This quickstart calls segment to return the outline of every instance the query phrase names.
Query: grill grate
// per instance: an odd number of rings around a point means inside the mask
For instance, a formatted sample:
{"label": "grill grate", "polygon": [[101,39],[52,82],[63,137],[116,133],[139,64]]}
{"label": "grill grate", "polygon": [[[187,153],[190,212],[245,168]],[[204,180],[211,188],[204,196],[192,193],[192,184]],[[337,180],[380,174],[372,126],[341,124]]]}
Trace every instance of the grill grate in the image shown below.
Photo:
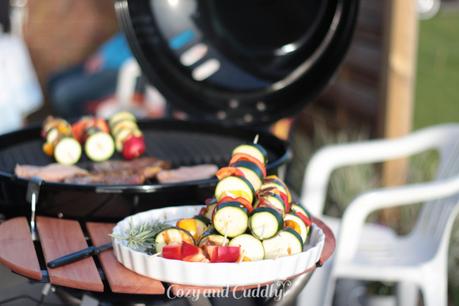
{"label": "grill grate", "polygon": [[[194,165],[206,163],[210,163],[221,166],[227,163],[230,157],[232,149],[243,142],[247,142],[252,138],[253,139],[254,134],[246,135],[251,138],[244,139],[239,135],[232,135],[199,131],[188,131],[180,129],[176,130],[170,129],[156,129],[150,128],[143,130],[147,148],[145,156],[153,156],[161,159],[170,161],[174,167]],[[12,173],[16,164],[26,164],[43,166],[53,162],[53,159],[45,155],[42,151],[42,140],[32,136],[29,140],[20,142],[0,149],[0,170],[7,172]],[[87,168],[90,161],[84,156],[78,165],[82,167]],[[269,159],[274,160],[280,156],[268,148]],[[116,153],[113,159],[121,159],[120,155]]]}
{"label": "grill grate", "polygon": [[[114,221],[140,211],[173,205],[187,205],[202,204],[205,199],[213,195],[216,179],[173,184],[159,184],[153,180],[141,185],[82,185],[59,183],[44,183],[40,189],[38,208],[38,214],[86,220]],[[214,124],[163,120],[161,121],[140,121],[139,125],[144,134],[147,146],[146,156],[151,156],[170,161],[174,167],[207,163],[212,163],[221,166],[227,163],[233,148],[242,143],[250,143],[254,138],[255,134],[260,133],[260,142],[268,151],[270,173],[277,173],[277,169],[287,161],[289,154],[285,143],[265,132],[238,128],[229,128]],[[41,148],[40,127],[23,130],[0,136],[0,211],[10,217],[30,214],[30,204],[26,199],[29,182],[5,174],[13,172],[16,164],[46,165],[54,161],[44,154]],[[78,166],[89,168],[89,161],[84,157]],[[122,157],[118,154],[112,159],[119,159]]]}

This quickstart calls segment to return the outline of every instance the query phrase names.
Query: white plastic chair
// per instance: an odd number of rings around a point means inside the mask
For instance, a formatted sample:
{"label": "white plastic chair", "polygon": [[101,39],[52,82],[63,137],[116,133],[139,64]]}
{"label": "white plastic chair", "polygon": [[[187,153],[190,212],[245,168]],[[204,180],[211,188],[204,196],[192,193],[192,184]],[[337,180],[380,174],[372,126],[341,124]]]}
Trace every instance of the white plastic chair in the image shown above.
{"label": "white plastic chair", "polygon": [[[323,218],[325,222],[334,226],[338,239],[337,247],[325,288],[313,288],[326,299],[309,305],[331,305],[336,279],[341,278],[398,282],[402,284],[414,284],[422,290],[426,306],[447,306],[447,261],[448,245],[452,226],[459,209],[459,124],[449,124],[424,129],[402,138],[326,147],[314,155],[308,166],[304,180],[302,202],[314,214]],[[439,165],[435,179],[430,182],[391,188],[385,188],[369,191],[357,197],[347,208],[340,224],[338,220],[322,216],[329,178],[333,170],[343,166],[377,162],[404,157],[432,149],[439,150]],[[396,206],[407,205],[424,202],[415,227],[409,235],[400,237],[387,229],[364,223],[370,213],[376,210]],[[308,284],[305,295],[314,294]],[[412,304],[414,299],[407,296]],[[413,290],[409,290],[408,295],[413,294]]]}

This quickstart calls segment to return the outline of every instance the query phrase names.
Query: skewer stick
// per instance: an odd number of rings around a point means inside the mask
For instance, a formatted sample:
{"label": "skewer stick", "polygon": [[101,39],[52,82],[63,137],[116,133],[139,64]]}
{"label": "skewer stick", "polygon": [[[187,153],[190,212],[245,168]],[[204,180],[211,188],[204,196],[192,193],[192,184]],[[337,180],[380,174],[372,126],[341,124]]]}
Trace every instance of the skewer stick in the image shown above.
{"label": "skewer stick", "polygon": [[257,133],[253,141],[254,144],[258,144],[259,137],[259,133],[258,135]]}
{"label": "skewer stick", "polygon": [[225,230],[224,239],[223,246],[226,246],[227,237],[228,225],[228,221],[226,221],[225,224]]}

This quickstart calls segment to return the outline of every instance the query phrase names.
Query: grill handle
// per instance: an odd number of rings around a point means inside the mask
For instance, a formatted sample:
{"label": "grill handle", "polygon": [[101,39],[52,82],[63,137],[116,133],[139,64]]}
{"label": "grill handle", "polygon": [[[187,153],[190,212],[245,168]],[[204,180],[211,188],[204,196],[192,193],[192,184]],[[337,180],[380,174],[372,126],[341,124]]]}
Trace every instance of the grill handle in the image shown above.
{"label": "grill handle", "polygon": [[42,178],[36,177],[32,177],[29,181],[27,189],[26,200],[30,204],[31,212],[30,226],[31,230],[31,236],[33,241],[36,241],[38,237],[37,238],[36,223],[36,214],[38,199],[40,191],[41,186],[43,182]]}

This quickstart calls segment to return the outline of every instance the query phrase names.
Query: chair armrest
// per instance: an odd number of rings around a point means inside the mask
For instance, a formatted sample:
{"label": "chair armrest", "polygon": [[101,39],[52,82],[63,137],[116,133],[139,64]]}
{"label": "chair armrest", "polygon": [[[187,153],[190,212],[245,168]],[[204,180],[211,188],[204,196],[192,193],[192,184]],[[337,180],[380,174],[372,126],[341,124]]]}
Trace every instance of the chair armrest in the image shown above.
{"label": "chair armrest", "polygon": [[459,193],[459,175],[453,178],[427,183],[414,184],[401,187],[376,189],[362,194],[355,199],[346,210],[343,217],[339,234],[338,245],[336,251],[336,260],[340,261],[352,258],[356,252],[361,234],[364,228],[365,222],[370,213],[380,209],[392,207],[410,205],[442,198],[448,197]]}
{"label": "chair armrest", "polygon": [[346,144],[329,146],[320,150],[313,156],[308,165],[303,182],[301,200],[304,205],[310,210],[312,214],[320,217],[323,211],[328,183],[331,174],[335,169],[343,166],[379,162],[408,156],[431,149],[440,149],[445,137],[444,129],[448,127],[446,126],[438,126],[422,130],[401,138],[384,140],[380,140],[351,144]]}

